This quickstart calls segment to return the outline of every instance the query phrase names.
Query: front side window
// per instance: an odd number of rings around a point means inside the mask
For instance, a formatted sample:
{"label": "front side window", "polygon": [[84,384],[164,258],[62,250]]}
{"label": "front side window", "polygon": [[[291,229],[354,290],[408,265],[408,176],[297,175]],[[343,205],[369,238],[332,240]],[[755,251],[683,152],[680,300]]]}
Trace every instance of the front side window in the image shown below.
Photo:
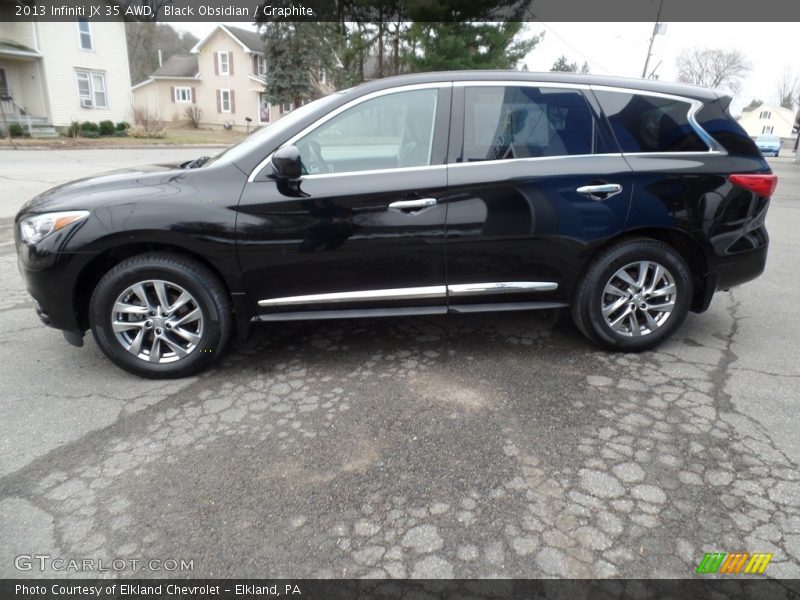
{"label": "front side window", "polygon": [[594,91],[624,153],[653,152],[705,152],[709,150],[690,123],[688,117],[691,106],[689,102],[668,98],[620,92]]}
{"label": "front side window", "polygon": [[80,103],[83,108],[107,108],[107,94],[104,74],[100,72],[81,71],[77,71],[76,74]]}
{"label": "front side window", "polygon": [[365,101],[332,118],[296,142],[306,170],[309,174],[351,172],[390,168],[418,167],[430,164],[432,151],[438,89],[426,89],[393,93]]}
{"label": "front side window", "polygon": [[256,64],[257,70],[256,75],[260,77],[266,77],[266,60],[264,56],[257,55],[256,60]]}
{"label": "front side window", "polygon": [[591,154],[596,151],[598,140],[597,127],[592,112],[580,91],[567,89],[520,86],[476,86],[465,88],[465,107],[464,140],[461,161],[465,162]]}
{"label": "front side window", "polygon": [[79,19],[77,23],[78,27],[79,40],[80,48],[84,50],[93,50],[93,42],[92,38],[91,25],[89,21],[85,19]]}

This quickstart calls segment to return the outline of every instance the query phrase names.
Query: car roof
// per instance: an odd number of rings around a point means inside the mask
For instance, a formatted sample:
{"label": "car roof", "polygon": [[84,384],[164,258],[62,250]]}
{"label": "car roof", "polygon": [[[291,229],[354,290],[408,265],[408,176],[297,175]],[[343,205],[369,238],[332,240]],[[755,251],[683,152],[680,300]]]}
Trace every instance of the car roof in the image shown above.
{"label": "car roof", "polygon": [[448,81],[460,82],[477,81],[510,81],[556,83],[614,87],[646,92],[652,92],[686,97],[703,101],[715,100],[724,94],[716,90],[690,84],[664,82],[660,81],[621,77],[559,72],[534,72],[503,70],[465,70],[461,71],[445,71],[395,76],[371,81],[351,89],[359,94],[404,85],[409,85]]}

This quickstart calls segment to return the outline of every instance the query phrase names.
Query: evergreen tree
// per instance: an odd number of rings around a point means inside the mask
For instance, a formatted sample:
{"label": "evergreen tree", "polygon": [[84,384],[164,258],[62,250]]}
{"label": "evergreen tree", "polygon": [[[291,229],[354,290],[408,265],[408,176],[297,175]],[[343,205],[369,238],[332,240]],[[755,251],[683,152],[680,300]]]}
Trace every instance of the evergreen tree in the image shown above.
{"label": "evergreen tree", "polygon": [[[554,63],[550,70],[552,72],[578,72],[578,66],[576,62],[569,63],[565,55],[561,55]],[[588,72],[588,65],[584,65],[586,66]]]}
{"label": "evergreen tree", "polygon": [[524,27],[520,22],[499,23],[479,22],[416,22],[411,27],[408,34],[408,47],[405,54],[405,61],[410,71],[419,72],[445,70],[480,69],[514,69],[530,50],[534,48],[543,36],[539,35],[523,37]]}

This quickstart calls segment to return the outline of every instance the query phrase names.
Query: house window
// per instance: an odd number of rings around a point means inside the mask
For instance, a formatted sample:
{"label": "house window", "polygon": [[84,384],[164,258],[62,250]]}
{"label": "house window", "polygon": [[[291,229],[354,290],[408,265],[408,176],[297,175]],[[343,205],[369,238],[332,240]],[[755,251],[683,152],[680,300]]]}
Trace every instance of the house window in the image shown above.
{"label": "house window", "polygon": [[774,126],[764,126],[762,129],[762,134],[772,134],[774,129]]}
{"label": "house window", "polygon": [[266,62],[265,57],[258,55],[256,57],[256,66],[257,70],[256,75],[263,78],[266,77]]}
{"label": "house window", "polygon": [[761,111],[759,117],[761,119],[770,119],[771,117],[771,111]]}
{"label": "house window", "polygon": [[291,112],[292,108],[292,103],[282,103],[281,106],[281,113],[286,113]]}
{"label": "house window", "polygon": [[231,91],[228,89],[220,89],[220,108],[221,112],[226,113],[232,113],[231,98]]}
{"label": "house window", "polygon": [[104,73],[100,72],[86,71],[77,71],[76,73],[80,102],[81,107],[86,108],[107,108],[107,93]]}
{"label": "house window", "polygon": [[267,98],[267,93],[259,93],[259,119],[262,124],[270,122],[270,112],[271,106]]}
{"label": "house window", "polygon": [[220,75],[230,75],[230,61],[228,52],[219,52],[218,55],[218,71]]}
{"label": "house window", "polygon": [[180,103],[190,103],[192,100],[192,93],[190,87],[176,87],[174,91],[175,97],[175,102]]}
{"label": "house window", "polygon": [[90,22],[86,19],[79,19],[77,23],[78,29],[80,48],[84,50],[93,50],[93,42]]}

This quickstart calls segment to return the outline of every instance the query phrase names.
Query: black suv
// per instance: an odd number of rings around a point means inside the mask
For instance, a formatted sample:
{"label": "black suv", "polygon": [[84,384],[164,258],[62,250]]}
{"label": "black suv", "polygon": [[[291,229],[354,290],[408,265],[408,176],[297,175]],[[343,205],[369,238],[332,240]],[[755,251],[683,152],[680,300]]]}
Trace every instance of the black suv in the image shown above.
{"label": "black suv", "polygon": [[432,73],[379,80],[313,101],[213,158],[116,172],[56,187],[27,203],[16,217],[15,237],[21,271],[43,322],[64,331],[67,340],[79,346],[87,328],[110,359],[124,369],[148,377],[183,377],[209,364],[222,352],[233,329],[244,338],[254,322],[519,310],[570,307],[577,326],[589,339],[610,350],[639,351],[654,347],[679,328],[688,311],[704,312],[715,292],[751,280],[764,270],[768,241],[764,220],[776,180],[753,142],[727,112],[730,98],[709,89],[659,82],[567,74],[496,72]]}

